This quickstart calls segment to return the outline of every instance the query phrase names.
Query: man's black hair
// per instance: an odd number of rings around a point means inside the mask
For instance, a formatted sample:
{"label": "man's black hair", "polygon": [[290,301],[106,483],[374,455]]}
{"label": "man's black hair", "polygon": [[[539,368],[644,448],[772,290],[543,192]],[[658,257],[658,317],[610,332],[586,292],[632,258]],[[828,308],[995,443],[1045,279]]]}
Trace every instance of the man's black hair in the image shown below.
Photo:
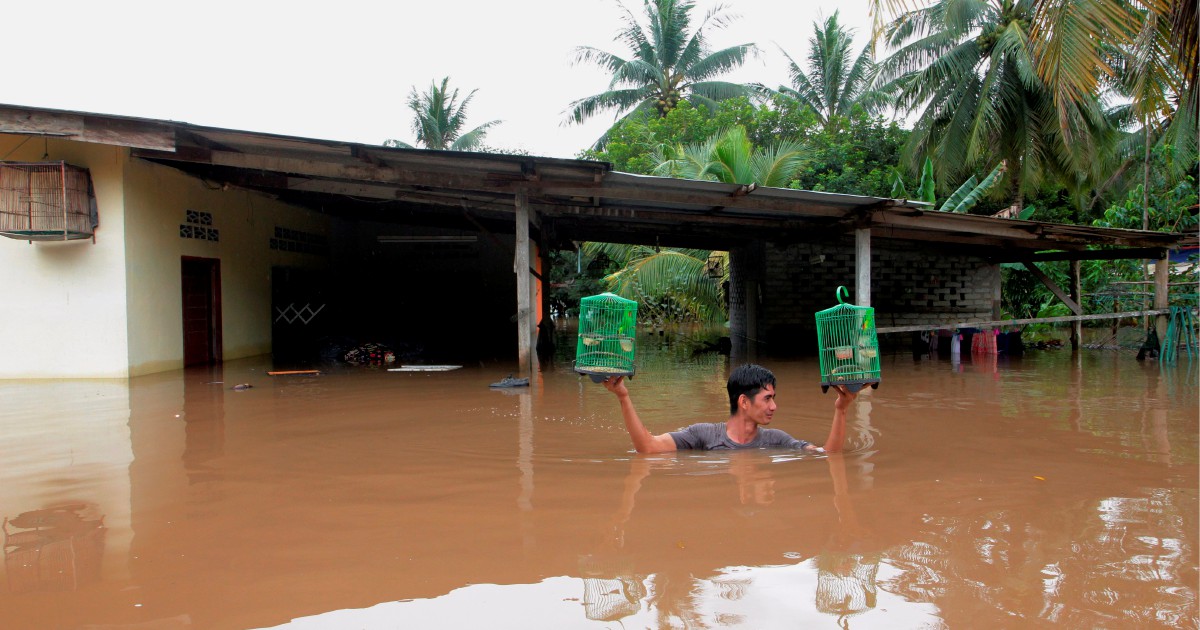
{"label": "man's black hair", "polygon": [[736,414],[739,398],[743,394],[752,399],[767,385],[776,386],[776,378],[770,370],[757,364],[745,364],[737,367],[731,371],[727,383],[727,387],[730,403],[730,415]]}

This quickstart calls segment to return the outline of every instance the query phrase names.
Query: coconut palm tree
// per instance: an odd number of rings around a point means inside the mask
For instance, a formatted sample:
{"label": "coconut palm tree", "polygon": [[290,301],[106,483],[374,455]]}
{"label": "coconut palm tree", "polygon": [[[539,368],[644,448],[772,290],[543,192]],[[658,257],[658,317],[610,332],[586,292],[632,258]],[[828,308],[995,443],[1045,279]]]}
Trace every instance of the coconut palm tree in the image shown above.
{"label": "coconut palm tree", "polygon": [[[444,77],[440,85],[432,82],[428,91],[420,94],[414,86],[409,96],[407,105],[414,115],[413,130],[416,135],[416,142],[424,148],[438,150],[471,151],[480,148],[487,131],[501,121],[493,120],[465,132],[467,107],[477,91],[473,90],[459,103],[459,89],[451,90],[448,85],[449,77]],[[407,148],[416,148],[409,144],[398,140],[386,140],[384,146]]]}
{"label": "coconut palm tree", "polygon": [[854,106],[860,106],[870,114],[877,113],[888,100],[886,95],[871,88],[875,65],[869,45],[854,56],[852,30],[848,30],[838,23],[838,13],[834,12],[823,24],[813,22],[813,34],[810,38],[807,71],[797,64],[787,52],[781,50],[789,63],[789,74],[792,86],[780,86],[777,92],[809,107],[818,114],[823,127],[827,127],[835,117],[849,115]]}
{"label": "coconut palm tree", "polygon": [[1036,72],[1029,33],[1035,7],[1034,0],[938,0],[929,6],[902,14],[886,29],[887,42],[896,51],[881,63],[879,78],[884,89],[896,95],[898,109],[920,113],[906,151],[911,160],[926,155],[945,167],[939,174],[939,186],[961,180],[982,167],[991,166],[998,157],[1008,163],[1009,194],[1013,209],[1021,210],[1025,194],[1036,189],[1048,175],[1087,171],[1100,149],[1092,143],[1105,125],[1099,101],[1094,95],[1074,106],[1065,121],[1056,117],[1053,96]]}
{"label": "coconut palm tree", "polygon": [[695,105],[713,108],[719,100],[750,93],[748,86],[717,80],[719,76],[740,67],[748,56],[756,52],[755,44],[747,43],[713,51],[708,46],[706,28],[721,29],[731,20],[720,4],[710,10],[698,26],[692,31],[691,14],[696,4],[691,0],[643,0],[644,22],[625,6],[624,24],[614,41],[624,43],[631,55],[627,58],[592,47],[580,47],[575,50],[574,62],[599,66],[612,75],[607,91],[571,102],[567,123],[580,123],[603,111],[616,109],[617,115],[652,112],[663,117],[685,97]]}
{"label": "coconut palm tree", "polygon": [[[1200,97],[1197,93],[1197,76],[1200,63],[1200,21],[1195,0],[1032,0],[1031,20],[1027,25],[1036,72],[1050,94],[1060,134],[1072,142],[1072,121],[1079,118],[1079,109],[1091,110],[1091,100],[1113,86],[1130,102],[1129,110],[1138,110],[1134,117],[1146,130],[1145,136],[1165,140],[1176,153],[1176,163],[1189,164],[1196,159]],[[870,0],[877,38],[882,35],[887,18],[901,16],[920,4],[912,0]],[[1115,170],[1123,171],[1128,162]]]}
{"label": "coconut palm tree", "polygon": [[1039,75],[1053,88],[1055,104],[1061,116],[1087,95],[1101,92],[1109,87],[1129,101],[1130,108],[1144,130],[1143,146],[1148,138],[1166,139],[1176,152],[1177,161],[1190,164],[1195,158],[1197,147],[1197,123],[1200,101],[1196,92],[1200,29],[1196,0],[1038,0],[1032,28]]}

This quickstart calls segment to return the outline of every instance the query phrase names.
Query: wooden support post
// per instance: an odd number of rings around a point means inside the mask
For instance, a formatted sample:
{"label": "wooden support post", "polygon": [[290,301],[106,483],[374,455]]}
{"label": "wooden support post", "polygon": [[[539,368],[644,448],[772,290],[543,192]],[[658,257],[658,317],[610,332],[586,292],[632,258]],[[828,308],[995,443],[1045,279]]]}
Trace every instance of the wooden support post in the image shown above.
{"label": "wooden support post", "polygon": [[[1155,263],[1155,278],[1154,309],[1159,310],[1169,309],[1169,251],[1164,251],[1161,257]],[[1168,316],[1160,313],[1155,320],[1155,329],[1161,342],[1165,342],[1168,324]]]}
{"label": "wooden support post", "polygon": [[529,206],[527,189],[518,189],[515,198],[515,221],[514,270],[517,282],[517,299],[518,369],[521,376],[532,377],[532,351],[533,345],[530,332],[532,328],[532,307],[530,273]]}
{"label": "wooden support post", "polygon": [[[1072,260],[1069,264],[1070,297],[1076,304],[1080,304],[1081,294],[1081,261],[1077,260]],[[1082,321],[1076,319],[1071,325],[1070,343],[1073,350],[1078,350],[1082,343]],[[1079,312],[1075,314],[1083,314]]]}
{"label": "wooden support post", "polygon": [[856,256],[855,260],[856,280],[854,300],[857,306],[864,307],[871,307],[871,228],[857,228],[855,232]]}

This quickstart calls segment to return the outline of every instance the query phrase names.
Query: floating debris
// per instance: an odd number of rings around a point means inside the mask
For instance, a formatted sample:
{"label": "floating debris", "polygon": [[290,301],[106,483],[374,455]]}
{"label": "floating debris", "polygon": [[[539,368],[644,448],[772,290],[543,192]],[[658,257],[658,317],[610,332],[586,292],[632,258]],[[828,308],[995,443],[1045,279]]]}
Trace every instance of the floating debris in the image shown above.
{"label": "floating debris", "polygon": [[499,382],[493,383],[488,387],[495,388],[505,388],[524,387],[529,385],[529,378],[515,378],[510,374]]}

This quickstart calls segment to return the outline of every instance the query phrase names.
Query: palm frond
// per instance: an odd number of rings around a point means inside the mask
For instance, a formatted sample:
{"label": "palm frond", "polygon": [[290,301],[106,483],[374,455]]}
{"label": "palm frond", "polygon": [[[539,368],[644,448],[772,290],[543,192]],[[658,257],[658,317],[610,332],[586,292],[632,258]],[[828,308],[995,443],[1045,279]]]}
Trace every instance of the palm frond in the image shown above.
{"label": "palm frond", "polygon": [[572,102],[568,114],[568,122],[580,123],[590,118],[600,111],[607,109],[617,109],[624,110],[642,103],[652,95],[645,87],[635,89],[612,90]]}
{"label": "palm frond", "polygon": [[787,141],[767,147],[763,152],[752,157],[752,163],[751,168],[756,182],[764,186],[780,188],[786,188],[792,180],[809,159],[801,143],[792,141]]}
{"label": "palm frond", "polygon": [[708,253],[698,256],[683,250],[665,249],[632,260],[625,268],[604,278],[609,290],[620,296],[641,301],[669,298],[699,318],[716,319],[723,311],[723,294],[720,286],[704,272]]}
{"label": "palm frond", "polygon": [[758,50],[755,44],[749,43],[729,47],[709,54],[683,69],[683,75],[691,81],[702,81],[723,74],[741,67],[748,58],[757,54]]}
{"label": "palm frond", "polygon": [[494,120],[483,124],[467,132],[460,135],[455,139],[450,147],[451,150],[460,151],[473,151],[481,146],[489,129],[503,122],[499,120]]}
{"label": "palm frond", "polygon": [[598,66],[602,69],[610,73],[614,73],[629,61],[616,55],[593,47],[582,46],[574,49],[573,56],[571,61],[573,65],[582,64],[586,64]]}

